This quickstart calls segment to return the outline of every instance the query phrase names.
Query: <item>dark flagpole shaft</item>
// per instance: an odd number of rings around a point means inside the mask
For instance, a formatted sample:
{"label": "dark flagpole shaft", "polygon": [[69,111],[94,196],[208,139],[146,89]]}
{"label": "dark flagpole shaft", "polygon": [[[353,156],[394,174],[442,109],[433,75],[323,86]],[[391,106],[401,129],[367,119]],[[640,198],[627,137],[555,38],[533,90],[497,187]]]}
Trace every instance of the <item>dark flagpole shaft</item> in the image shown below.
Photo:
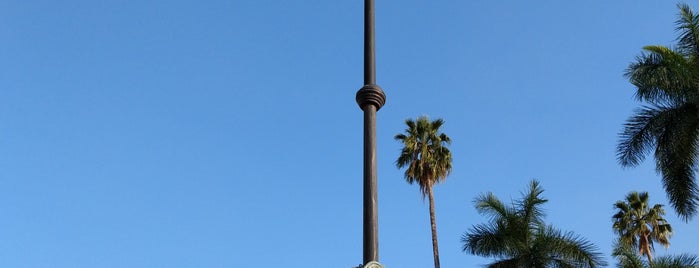
{"label": "dark flagpole shaft", "polygon": [[376,108],[372,105],[367,105],[364,110],[364,195],[364,205],[363,216],[364,220],[363,227],[363,260],[365,264],[371,261],[378,261],[378,216],[376,160],[376,140],[375,136],[376,130]]}
{"label": "dark flagpole shaft", "polygon": [[374,13],[374,0],[365,0],[364,21],[364,85],[372,85],[376,84],[375,59],[375,45],[374,22],[375,18]]}
{"label": "dark flagpole shaft", "polygon": [[[377,108],[369,105],[364,108],[364,176],[364,205],[363,250],[363,260],[365,264],[371,261],[378,261],[378,216],[376,160],[376,112]],[[376,84],[375,72],[374,9],[374,0],[365,0],[364,17],[364,85],[372,85]]]}
{"label": "dark flagpole shaft", "polygon": [[364,113],[364,130],[363,135],[364,139],[363,154],[363,181],[364,185],[363,190],[363,260],[364,264],[374,261],[378,262],[378,216],[377,171],[376,126],[376,113],[385,103],[385,95],[381,88],[376,84],[375,63],[374,20],[374,0],[365,0],[364,17],[364,86],[357,92],[356,99],[357,102]]}

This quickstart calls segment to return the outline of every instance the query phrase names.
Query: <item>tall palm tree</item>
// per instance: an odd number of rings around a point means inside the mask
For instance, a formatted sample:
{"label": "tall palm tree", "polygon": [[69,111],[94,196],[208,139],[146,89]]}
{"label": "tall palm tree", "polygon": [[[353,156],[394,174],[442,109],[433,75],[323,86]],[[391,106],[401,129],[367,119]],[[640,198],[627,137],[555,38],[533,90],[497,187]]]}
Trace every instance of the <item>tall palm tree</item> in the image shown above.
{"label": "tall palm tree", "polygon": [[652,207],[649,206],[647,192],[631,192],[626,197],[626,201],[618,201],[613,205],[617,211],[613,216],[613,229],[620,237],[620,243],[625,246],[637,248],[640,255],[647,257],[648,263],[652,265],[652,252],[654,249],[654,241],[666,247],[670,246],[669,239],[672,234],[672,227],[663,217],[665,212],[661,204],[656,204]]}
{"label": "tall palm tree", "polygon": [[598,267],[606,265],[601,255],[593,244],[571,232],[563,232],[543,222],[544,212],[539,206],[549,201],[541,197],[543,190],[540,186],[538,181],[532,180],[529,186],[529,191],[524,193],[522,198],[507,206],[492,193],[482,194],[473,201],[479,213],[489,217],[489,223],[474,225],[462,236],[463,250],[474,255],[495,258],[494,262],[485,267],[492,268],[538,268],[561,267]]}
{"label": "tall palm tree", "polygon": [[429,208],[432,238],[434,264],[436,268],[440,268],[434,203],[433,186],[436,184],[444,181],[452,169],[452,158],[451,153],[446,146],[450,144],[451,140],[446,134],[440,132],[440,128],[445,122],[441,119],[430,121],[427,116],[423,116],[414,121],[408,118],[405,122],[407,126],[404,133],[398,134],[394,137],[404,145],[396,162],[398,169],[406,167],[404,177],[409,184],[417,183],[418,184],[423,197],[427,196],[429,200]]}
{"label": "tall palm tree", "polygon": [[679,5],[680,13],[677,22],[677,29],[680,34],[676,48],[672,49],[664,46],[646,46],[643,53],[629,66],[625,75],[633,85],[637,87],[635,97],[646,104],[639,109],[628,119],[620,136],[620,141],[617,148],[617,156],[621,166],[632,167],[640,164],[653,148],[656,165],[656,170],[662,175],[662,182],[671,204],[677,213],[686,221],[696,214],[699,204],[699,190],[696,183],[694,171],[697,165],[699,130],[699,69],[699,16],[695,15],[688,5]]}
{"label": "tall palm tree", "polygon": [[656,258],[652,264],[643,261],[637,253],[631,248],[622,244],[616,244],[612,255],[617,258],[618,262],[616,266],[618,268],[691,268],[695,268],[699,267],[699,259],[696,255],[686,254],[664,256]]}

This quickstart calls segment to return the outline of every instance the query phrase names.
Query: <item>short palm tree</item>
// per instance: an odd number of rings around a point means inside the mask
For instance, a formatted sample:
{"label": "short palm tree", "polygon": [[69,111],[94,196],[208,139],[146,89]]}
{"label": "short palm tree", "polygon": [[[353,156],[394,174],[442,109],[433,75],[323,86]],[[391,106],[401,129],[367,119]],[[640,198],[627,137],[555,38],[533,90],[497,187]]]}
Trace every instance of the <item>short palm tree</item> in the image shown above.
{"label": "short palm tree", "polygon": [[640,255],[634,250],[636,249],[622,243],[616,242],[614,245],[612,256],[616,258],[618,262],[616,266],[619,268],[645,268],[650,266],[640,258]]}
{"label": "short palm tree", "polygon": [[616,267],[621,268],[695,268],[699,267],[699,259],[697,256],[689,254],[685,254],[670,256],[664,256],[656,258],[652,264],[643,261],[637,253],[631,248],[622,244],[617,243],[615,246],[614,251],[612,255],[618,260]]}
{"label": "short palm tree", "polygon": [[641,256],[646,256],[649,264],[653,264],[652,255],[654,248],[654,241],[666,247],[670,246],[669,239],[672,234],[672,227],[663,217],[665,212],[661,204],[656,204],[650,208],[648,201],[649,196],[647,192],[631,192],[626,197],[626,201],[618,201],[613,205],[617,211],[613,216],[613,229],[619,235],[620,243],[625,246],[636,248]]}
{"label": "short palm tree", "polygon": [[695,178],[695,169],[697,165],[699,130],[699,18],[687,5],[679,5],[680,10],[677,29],[680,34],[677,46],[674,50],[664,46],[646,46],[643,53],[629,66],[625,75],[637,89],[635,95],[639,101],[647,103],[628,119],[621,134],[617,150],[618,160],[622,166],[631,167],[640,164],[648,153],[654,149],[656,169],[662,176],[662,182],[671,204],[677,213],[685,220],[689,220],[697,211],[699,203],[699,192]]}
{"label": "short palm tree", "polygon": [[652,268],[699,268],[699,259],[697,256],[689,254],[680,254],[682,255],[670,256],[663,256],[656,259],[653,264]]}
{"label": "short palm tree", "polygon": [[434,263],[435,268],[440,268],[434,203],[433,186],[436,184],[444,181],[452,169],[452,160],[451,153],[446,146],[450,144],[451,140],[446,134],[440,132],[440,128],[444,122],[441,118],[431,122],[427,116],[418,117],[416,121],[409,119],[405,121],[407,127],[404,133],[398,134],[394,137],[404,145],[396,162],[398,168],[406,167],[404,177],[409,184],[415,183],[419,185],[423,198],[427,196],[429,200],[429,208],[432,238]]}
{"label": "short palm tree", "polygon": [[596,252],[596,248],[593,244],[571,232],[563,232],[549,225],[545,224],[543,220],[544,214],[540,206],[548,201],[540,196],[543,192],[538,181],[532,180],[529,186],[529,191],[524,193],[522,198],[513,202],[511,206],[507,206],[492,193],[482,194],[473,201],[478,212],[489,217],[489,222],[473,226],[462,236],[463,250],[474,255],[495,258],[495,261],[487,265],[488,268],[538,268],[561,267],[598,267],[606,265],[600,253]]}

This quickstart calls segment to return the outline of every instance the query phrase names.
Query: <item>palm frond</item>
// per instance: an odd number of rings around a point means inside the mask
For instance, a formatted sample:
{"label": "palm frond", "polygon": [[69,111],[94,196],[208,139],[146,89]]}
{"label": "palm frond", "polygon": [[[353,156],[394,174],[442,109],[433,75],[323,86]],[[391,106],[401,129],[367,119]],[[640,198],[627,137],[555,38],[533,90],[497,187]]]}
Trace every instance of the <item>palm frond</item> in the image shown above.
{"label": "palm frond", "polygon": [[602,256],[598,251],[595,245],[583,238],[571,232],[564,233],[552,226],[546,226],[541,228],[538,233],[536,243],[540,245],[540,248],[546,249],[549,253],[551,257],[556,263],[563,264],[574,267],[597,267],[607,265]]}
{"label": "palm frond", "polygon": [[540,197],[544,190],[540,187],[540,183],[536,180],[531,180],[528,191],[529,192],[523,193],[523,199],[516,201],[516,205],[520,208],[520,214],[523,219],[527,224],[531,226],[535,226],[543,222],[543,218],[545,214],[542,208],[539,206],[549,201]]}
{"label": "palm frond", "polygon": [[635,166],[641,163],[649,152],[651,148],[655,147],[656,143],[656,138],[660,132],[662,126],[666,125],[667,117],[663,112],[670,108],[659,106],[646,106],[635,111],[635,115],[628,119],[620,136],[620,140],[617,149],[617,159],[622,166]]}
{"label": "palm frond", "polygon": [[646,268],[644,261],[640,259],[638,254],[634,250],[632,247],[627,246],[622,243],[616,242],[614,245],[614,249],[612,255],[618,260],[617,267],[620,268]]}
{"label": "palm frond", "polygon": [[695,16],[691,8],[686,4],[678,4],[678,8],[680,9],[679,18],[676,22],[677,26],[677,30],[680,34],[678,41],[679,49],[687,54],[699,54],[699,17]]}
{"label": "palm frond", "polygon": [[487,215],[490,221],[496,220],[509,217],[507,215],[513,214],[511,210],[506,207],[493,193],[489,192],[485,194],[480,194],[474,201],[475,208],[480,214]]}
{"label": "palm frond", "polygon": [[683,101],[687,98],[688,89],[692,87],[693,76],[691,63],[680,53],[663,46],[647,46],[643,48],[646,52],[637,57],[635,62],[629,65],[625,74],[631,83],[638,88],[635,95],[638,100],[657,105],[666,105]]}
{"label": "palm frond", "polygon": [[674,108],[663,110],[663,125],[659,127],[660,132],[657,138],[657,145],[655,153],[657,171],[662,174],[662,182],[671,204],[683,220],[688,220],[696,213],[699,200],[699,196],[694,173],[697,162],[697,140],[699,136],[699,120],[697,107],[691,104],[687,104]]}
{"label": "palm frond", "polygon": [[656,268],[697,268],[699,265],[699,259],[696,255],[686,254],[682,254],[675,256],[663,256],[655,259],[653,267]]}
{"label": "palm frond", "polygon": [[521,267],[521,265],[518,265],[523,261],[520,259],[516,258],[513,258],[509,259],[505,259],[497,261],[486,266],[488,268],[514,268]]}
{"label": "palm frond", "polygon": [[462,250],[471,254],[489,257],[499,257],[507,255],[507,237],[493,225],[480,224],[474,226],[466,233],[462,236],[461,240],[463,244]]}
{"label": "palm frond", "polygon": [[652,229],[650,236],[651,236],[651,241],[656,241],[666,248],[668,248],[670,244],[669,239],[673,234],[672,227],[663,216],[666,215],[662,205],[657,204],[648,210],[647,218]]}

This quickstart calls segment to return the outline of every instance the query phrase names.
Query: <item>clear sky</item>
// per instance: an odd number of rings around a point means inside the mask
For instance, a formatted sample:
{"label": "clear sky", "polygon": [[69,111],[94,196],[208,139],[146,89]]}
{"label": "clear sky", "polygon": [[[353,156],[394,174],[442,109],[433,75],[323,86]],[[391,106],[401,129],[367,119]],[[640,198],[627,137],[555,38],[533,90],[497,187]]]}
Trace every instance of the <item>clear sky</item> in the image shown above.
{"label": "clear sky", "polygon": [[[362,113],[355,102],[355,94],[362,85],[362,0],[106,1],[0,0],[0,267],[329,267],[350,268],[362,262]],[[415,185],[408,185],[394,163],[401,145],[392,138],[404,129],[404,119],[425,115],[446,120],[443,131],[452,137],[453,174],[434,190],[442,267],[475,267],[491,260],[462,253],[460,238],[469,227],[484,221],[471,203],[479,193],[491,191],[506,201],[517,197],[531,179],[540,180],[549,201],[545,206],[548,222],[563,230],[572,231],[594,242],[612,265],[612,204],[633,190],[650,192],[652,203],[668,204],[651,160],[635,169],[621,169],[614,156],[618,133],[638,103],[633,98],[634,87],[623,77],[624,70],[645,44],[674,45],[677,4],[671,1],[472,1],[376,0],[377,81],[387,94],[387,103],[378,113],[379,225],[380,259],[387,267],[414,268],[432,266],[428,208]],[[667,217],[675,229],[669,250],[657,246],[656,255],[687,253],[699,254],[699,217],[685,224],[669,206]],[[697,1],[687,3],[699,10]]]}

